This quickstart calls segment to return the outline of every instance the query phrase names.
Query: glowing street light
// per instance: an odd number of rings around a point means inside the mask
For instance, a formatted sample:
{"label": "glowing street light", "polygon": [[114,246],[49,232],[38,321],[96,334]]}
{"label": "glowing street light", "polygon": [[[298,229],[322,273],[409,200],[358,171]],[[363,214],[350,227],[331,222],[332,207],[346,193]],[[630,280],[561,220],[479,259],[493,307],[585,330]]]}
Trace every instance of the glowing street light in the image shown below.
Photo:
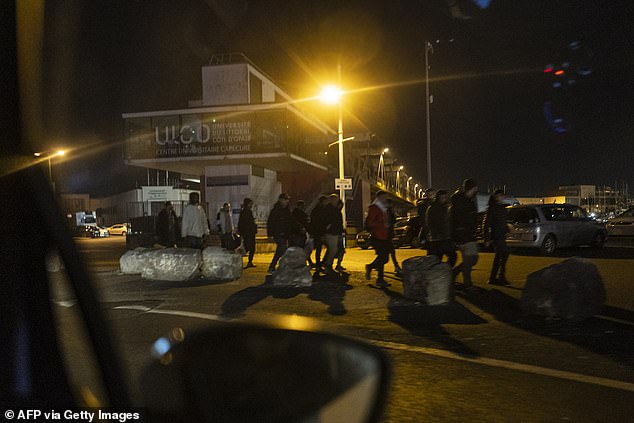
{"label": "glowing street light", "polygon": [[48,162],[48,167],[49,181],[52,187],[53,192],[55,192],[55,184],[52,178],[52,167],[51,158],[58,156],[63,156],[65,153],[65,151],[60,149],[56,151],[51,151],[39,152],[33,153],[34,156],[40,158],[43,156]]}
{"label": "glowing street light", "polygon": [[406,181],[406,191],[405,193],[407,198],[411,197],[410,196],[410,182],[413,178],[411,175]]}
{"label": "glowing street light", "polygon": [[341,99],[343,94],[342,90],[338,87],[333,85],[329,85],[324,87],[323,87],[319,96],[320,100],[325,103],[334,105],[335,104],[340,104]]}

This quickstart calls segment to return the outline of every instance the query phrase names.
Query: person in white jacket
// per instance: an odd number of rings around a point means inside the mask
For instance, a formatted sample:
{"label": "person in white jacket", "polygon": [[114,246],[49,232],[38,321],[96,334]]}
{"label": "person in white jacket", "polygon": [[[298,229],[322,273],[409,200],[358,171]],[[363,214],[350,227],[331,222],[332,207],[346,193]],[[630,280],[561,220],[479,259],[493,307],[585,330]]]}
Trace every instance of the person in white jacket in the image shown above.
{"label": "person in white jacket", "polygon": [[221,244],[222,248],[229,249],[234,249],[233,245],[234,241],[233,235],[234,231],[234,226],[232,216],[231,206],[230,203],[224,203],[222,207],[218,213],[217,224],[221,234]]}
{"label": "person in white jacket", "polygon": [[189,203],[183,212],[181,228],[181,234],[185,239],[185,245],[190,248],[202,248],[203,244],[203,238],[209,235],[209,228],[206,214],[203,208],[199,203],[199,194],[195,192],[190,193]]}

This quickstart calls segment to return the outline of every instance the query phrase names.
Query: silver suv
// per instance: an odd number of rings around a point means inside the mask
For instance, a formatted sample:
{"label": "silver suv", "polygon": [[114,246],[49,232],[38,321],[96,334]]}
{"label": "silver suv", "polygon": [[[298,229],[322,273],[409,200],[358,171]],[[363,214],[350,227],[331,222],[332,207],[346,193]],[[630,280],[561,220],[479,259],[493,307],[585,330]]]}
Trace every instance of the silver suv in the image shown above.
{"label": "silver suv", "polygon": [[567,204],[550,204],[548,205],[521,205],[509,207],[508,212],[509,233],[507,237],[507,244],[512,247],[522,247],[539,248],[545,255],[552,255],[558,247],[569,247],[581,245],[589,245],[595,248],[602,248],[608,236],[604,226],[588,217],[585,211],[578,206]]}

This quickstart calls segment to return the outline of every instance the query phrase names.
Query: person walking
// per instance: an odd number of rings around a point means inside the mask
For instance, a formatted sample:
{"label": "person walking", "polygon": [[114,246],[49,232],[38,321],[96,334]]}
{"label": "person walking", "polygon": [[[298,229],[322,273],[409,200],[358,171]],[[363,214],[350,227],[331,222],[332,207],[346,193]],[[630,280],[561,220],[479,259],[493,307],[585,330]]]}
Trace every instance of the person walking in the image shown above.
{"label": "person walking", "polygon": [[311,257],[310,258],[313,248],[313,243],[312,238],[309,237],[308,232],[310,225],[310,219],[305,210],[305,202],[302,200],[298,200],[295,207],[292,212],[293,219],[296,225],[296,233],[292,235],[289,245],[299,247],[303,249],[306,256],[307,261],[310,268],[314,267]]}
{"label": "person walking", "polygon": [[451,239],[451,231],[449,211],[449,196],[447,191],[439,190],[436,194],[434,201],[427,210],[425,220],[426,226],[428,229],[428,246],[427,255],[436,255],[442,262],[443,256],[447,256],[448,264],[453,268],[457,260],[457,255],[455,251],[455,247]]}
{"label": "person walking", "polygon": [[306,236],[309,223],[309,217],[305,210],[305,202],[302,200],[298,200],[295,207],[292,211],[292,216],[295,223],[296,229],[295,233],[291,235],[290,245],[298,247],[304,249],[306,245]]}
{"label": "person walking", "polygon": [[396,255],[396,250],[394,246],[393,240],[394,236],[394,228],[396,221],[396,215],[393,209],[393,200],[389,197],[386,202],[388,213],[388,227],[389,253],[391,259],[394,266],[394,272],[397,277],[402,277],[402,270],[397,260]]}
{"label": "person walking", "polygon": [[221,247],[226,249],[231,250],[235,249],[234,231],[234,227],[230,203],[224,203],[217,216],[217,225],[220,232]]}
{"label": "person walking", "polygon": [[[333,263],[339,249],[339,244],[343,228],[343,221],[341,211],[337,206],[339,199],[336,194],[331,194],[328,198],[328,202],[323,210],[323,216],[325,227],[325,232],[322,237],[322,241],[327,248],[325,257],[323,263],[323,271],[327,277],[334,277],[339,276],[333,269]],[[316,273],[320,274],[320,269],[316,269]]]}
{"label": "person walking", "polygon": [[203,208],[199,203],[199,195],[196,191],[189,194],[189,203],[186,207],[183,212],[181,227],[181,233],[185,240],[185,244],[190,248],[202,248],[204,238],[210,234],[209,225],[206,214]]}
{"label": "person walking", "polygon": [[244,247],[248,255],[248,261],[244,269],[254,267],[253,260],[255,251],[256,243],[257,225],[254,218],[252,210],[253,202],[250,198],[244,198],[238,222],[238,232],[242,238]]}
{"label": "person walking", "polygon": [[322,238],[325,233],[325,227],[323,215],[324,209],[328,202],[328,197],[324,195],[320,196],[316,205],[311,212],[310,217],[310,227],[309,231],[313,241],[315,253],[315,258],[314,267],[319,271],[321,267],[321,252],[323,243]]}
{"label": "person walking", "polygon": [[424,191],[422,200],[417,201],[417,212],[419,220],[420,228],[418,236],[420,241],[420,247],[424,250],[427,246],[429,229],[426,225],[426,215],[427,211],[432,204],[435,198],[435,191],[433,188],[429,188]]}
{"label": "person walking", "polygon": [[178,223],[178,219],[172,205],[171,201],[166,201],[163,209],[159,213],[157,218],[156,231],[158,238],[160,244],[167,247],[173,247],[176,245],[176,241],[180,238]]}
{"label": "person walking", "polygon": [[387,204],[387,193],[379,190],[374,201],[369,207],[365,225],[371,236],[370,241],[376,253],[376,257],[373,262],[365,265],[365,274],[366,280],[371,280],[371,272],[374,268],[378,272],[377,283],[377,287],[384,288],[391,285],[384,280],[384,266],[389,259],[389,245],[391,241],[388,234],[389,222],[389,218]]}
{"label": "person walking", "polygon": [[477,211],[476,196],[478,189],[476,182],[472,179],[466,179],[463,184],[451,197],[451,218],[452,238],[461,252],[462,258],[462,262],[454,268],[454,279],[458,274],[462,273],[465,290],[470,291],[474,289],[471,277],[471,270],[478,260],[478,245],[476,241],[475,234],[477,226]]}
{"label": "person walking", "polygon": [[484,224],[484,238],[486,247],[493,245],[495,255],[490,276],[488,283],[496,285],[510,285],[506,279],[505,274],[506,265],[509,255],[509,249],[506,243],[506,236],[509,231],[507,225],[507,219],[508,215],[506,207],[504,203],[505,195],[503,190],[497,190],[489,197],[488,209],[485,215]]}
{"label": "person walking", "polygon": [[279,260],[285,252],[288,247],[289,241],[295,226],[289,205],[290,198],[285,192],[279,195],[278,200],[271,211],[267,221],[267,233],[270,238],[273,238],[276,244],[276,250],[268,269],[268,273],[273,273]]}

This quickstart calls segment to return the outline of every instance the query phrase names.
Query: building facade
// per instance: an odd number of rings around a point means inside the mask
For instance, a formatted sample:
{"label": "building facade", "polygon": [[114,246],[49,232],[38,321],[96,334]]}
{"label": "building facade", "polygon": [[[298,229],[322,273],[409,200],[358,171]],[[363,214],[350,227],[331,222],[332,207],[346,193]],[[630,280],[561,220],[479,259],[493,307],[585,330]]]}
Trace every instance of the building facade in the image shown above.
{"label": "building facade", "polygon": [[200,182],[201,203],[208,205],[208,214],[213,215],[226,202],[231,203],[236,218],[244,197],[253,199],[256,218],[265,220],[282,190],[310,204],[324,189],[332,191],[330,169],[322,153],[328,142],[337,135],[332,129],[300,108],[292,98],[285,93],[243,56],[228,55],[214,59],[213,63],[202,68],[202,100],[190,101],[188,108],[122,114],[126,128],[126,164],[179,173]]}

